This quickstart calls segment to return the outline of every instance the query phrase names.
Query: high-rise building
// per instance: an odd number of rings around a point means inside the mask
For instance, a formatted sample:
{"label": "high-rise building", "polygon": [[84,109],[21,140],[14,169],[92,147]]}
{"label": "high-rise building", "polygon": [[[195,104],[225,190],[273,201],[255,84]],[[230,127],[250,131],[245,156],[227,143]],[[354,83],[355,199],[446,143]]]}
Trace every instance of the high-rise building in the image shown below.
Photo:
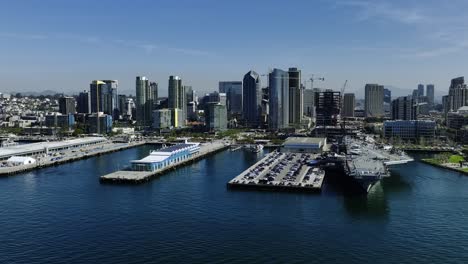
{"label": "high-rise building", "polygon": [[384,114],[384,88],[382,85],[374,84],[366,84],[365,89],[365,116],[368,117],[382,117]]}
{"label": "high-rise building", "polygon": [[259,123],[260,114],[261,108],[261,83],[259,74],[254,71],[250,71],[244,75],[243,82],[243,91],[242,95],[243,99],[242,105],[243,109],[242,114],[247,126],[257,127]]}
{"label": "high-rise building", "polygon": [[[185,86],[182,85],[182,81],[180,77],[176,76],[170,76],[169,78],[168,91],[168,104],[169,108],[176,109],[176,108],[181,110],[181,114],[180,119],[181,120],[185,120],[187,115],[187,104]],[[179,124],[182,125],[183,127],[183,124]],[[184,121],[183,122],[180,123],[184,123]]]}
{"label": "high-rise building", "polygon": [[418,89],[417,87],[418,93],[418,98],[424,96],[424,85],[422,84],[418,84]]}
{"label": "high-rise building", "polygon": [[142,125],[140,126],[145,126],[149,117],[147,116],[146,107],[147,96],[146,92],[148,91],[150,85],[149,84],[149,80],[144,76],[137,76],[136,79],[136,118],[137,124]]}
{"label": "high-rise building", "polygon": [[78,95],[77,106],[77,112],[80,113],[87,113],[85,114],[91,113],[91,95],[89,91],[85,90]]}
{"label": "high-rise building", "polygon": [[240,81],[221,81],[223,82],[219,82],[219,93],[225,93],[227,97],[227,102],[226,104],[229,117],[230,116],[237,116],[241,114],[242,112],[242,82]]}
{"label": "high-rise building", "polygon": [[114,112],[118,111],[118,97],[117,93],[118,81],[116,80],[95,80],[90,83],[91,103],[91,112],[95,113],[98,112],[102,112],[106,114],[114,115]]}
{"label": "high-rise building", "polygon": [[417,118],[417,107],[416,100],[411,96],[402,96],[404,97],[399,97],[396,99],[392,101],[391,108],[392,115],[391,116],[393,120],[416,120]]}
{"label": "high-rise building", "polygon": [[314,117],[315,115],[315,109],[314,104],[315,106],[314,99],[315,91],[312,89],[304,89],[303,92],[303,112],[305,116],[310,117]]}
{"label": "high-rise building", "polygon": [[158,103],[158,83],[154,82],[150,82],[150,89],[152,96],[152,106],[150,110],[149,108],[150,113],[155,109],[157,109]]}
{"label": "high-rise building", "polygon": [[123,116],[127,116],[128,109],[127,108],[127,96],[125,95],[118,95],[118,106],[119,112],[118,117]]}
{"label": "high-rise building", "polygon": [[315,101],[316,121],[317,126],[336,126],[341,109],[341,93],[328,89],[324,91],[316,92],[314,96]]}
{"label": "high-rise building", "polygon": [[205,117],[206,127],[209,131],[219,131],[226,130],[227,128],[227,114],[226,105],[224,105],[220,103],[208,103],[206,107]]}
{"label": "high-rise building", "polygon": [[448,101],[449,109],[447,110],[455,112],[461,107],[466,106],[468,105],[468,90],[467,86],[464,82],[464,77],[457,77],[459,78],[452,79],[451,84],[449,90]]}
{"label": "high-rise building", "polygon": [[191,102],[194,102],[195,100],[195,93],[192,87],[193,86],[185,86],[186,98],[187,104]]}
{"label": "high-rise building", "polygon": [[160,109],[158,110],[154,110],[153,113],[153,120],[152,127],[155,129],[167,129],[171,128],[172,124],[172,113],[171,109]]}
{"label": "high-rise building", "polygon": [[391,103],[392,99],[391,98],[391,90],[390,90],[386,88],[384,88],[384,103],[392,104]]}
{"label": "high-rise building", "polygon": [[75,109],[75,98],[73,97],[62,97],[58,99],[59,103],[59,111],[62,115],[75,114],[76,110]]}
{"label": "high-rise building", "polygon": [[269,75],[269,129],[275,130],[287,128],[289,127],[289,83],[288,72],[275,68]]}
{"label": "high-rise building", "polygon": [[433,108],[435,102],[434,99],[434,93],[435,89],[434,88],[434,84],[427,84],[426,87],[426,93],[427,101],[431,108]]}
{"label": "high-rise building", "polygon": [[288,72],[289,92],[289,123],[292,125],[300,125],[302,121],[303,113],[303,97],[301,81],[301,71],[296,68],[289,68]]}
{"label": "high-rise building", "polygon": [[345,93],[343,96],[343,105],[342,116],[345,117],[354,117],[354,110],[356,105],[355,101],[355,97],[354,93]]}

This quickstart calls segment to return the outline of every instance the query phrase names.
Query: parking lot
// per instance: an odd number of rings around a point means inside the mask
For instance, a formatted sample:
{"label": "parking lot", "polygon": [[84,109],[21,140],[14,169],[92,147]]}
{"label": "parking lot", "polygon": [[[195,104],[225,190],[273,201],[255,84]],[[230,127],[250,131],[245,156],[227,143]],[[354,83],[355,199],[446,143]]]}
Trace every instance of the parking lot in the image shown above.
{"label": "parking lot", "polygon": [[309,161],[315,159],[315,154],[297,153],[288,153],[274,152],[269,154],[264,158],[251,167],[229,182],[232,185],[250,185],[274,187],[285,187],[308,188],[316,188],[320,189],[324,178],[324,172],[320,169],[309,166]]}

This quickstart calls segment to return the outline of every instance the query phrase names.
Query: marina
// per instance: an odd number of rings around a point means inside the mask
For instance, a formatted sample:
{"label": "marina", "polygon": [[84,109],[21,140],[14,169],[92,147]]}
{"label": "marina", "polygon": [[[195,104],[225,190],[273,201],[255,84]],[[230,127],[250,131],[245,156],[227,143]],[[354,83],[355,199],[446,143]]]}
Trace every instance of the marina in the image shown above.
{"label": "marina", "polygon": [[229,188],[240,188],[265,189],[275,190],[298,191],[315,192],[320,191],[324,180],[325,172],[317,167],[310,166],[309,161],[317,156],[313,154],[303,153],[284,153],[275,151],[267,155],[258,162],[227,183]]}

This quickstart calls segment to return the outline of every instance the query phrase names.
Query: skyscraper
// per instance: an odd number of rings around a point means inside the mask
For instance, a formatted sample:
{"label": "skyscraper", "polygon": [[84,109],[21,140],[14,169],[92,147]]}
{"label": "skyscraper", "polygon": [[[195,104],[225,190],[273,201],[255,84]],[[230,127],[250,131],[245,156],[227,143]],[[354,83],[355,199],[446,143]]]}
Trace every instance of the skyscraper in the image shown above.
{"label": "skyscraper", "polygon": [[269,128],[273,130],[283,129],[289,127],[289,97],[290,93],[289,88],[289,83],[288,72],[275,68],[269,75]]}
{"label": "skyscraper", "polygon": [[147,94],[146,94],[149,89],[150,83],[149,85],[149,80],[144,76],[137,76],[136,79],[136,120],[138,125],[142,126],[146,125],[148,123],[147,120],[151,120],[151,116],[147,116],[146,109]]}
{"label": "skyscraper", "polygon": [[345,117],[354,117],[355,101],[355,97],[354,93],[345,93],[343,97],[343,105],[342,116]]}
{"label": "skyscraper", "polygon": [[248,126],[254,127],[258,126],[261,108],[261,85],[260,76],[254,71],[250,71],[244,75],[243,82],[243,91],[242,95],[243,99],[243,118]]}
{"label": "skyscraper", "polygon": [[449,90],[449,95],[448,99],[449,107],[449,111],[457,111],[460,107],[468,105],[468,89],[465,83],[464,82],[464,77],[459,77],[451,80],[451,84]]}
{"label": "skyscraper", "polygon": [[116,80],[95,80],[90,84],[91,98],[91,110],[93,113],[98,112],[104,112],[105,114],[114,115],[114,113],[118,108],[118,97],[117,93],[118,81]]}
{"label": "skyscraper", "polygon": [[240,81],[223,81],[219,82],[219,92],[221,93],[225,93],[227,97],[227,111],[229,116],[238,115],[242,114],[242,82]]}
{"label": "skyscraper", "polygon": [[422,84],[418,84],[418,89],[417,87],[418,93],[418,97],[423,97],[424,95],[424,85]]}
{"label": "skyscraper", "polygon": [[59,112],[64,115],[73,114],[75,114],[76,110],[75,109],[75,98],[71,97],[63,97],[59,98]]}
{"label": "skyscraper", "polygon": [[89,91],[85,90],[78,95],[77,108],[77,112],[80,113],[84,113],[88,114],[91,113],[91,95]]}
{"label": "skyscraper", "polygon": [[341,104],[341,94],[342,93],[328,89],[324,91],[316,91],[314,97],[315,101],[316,121],[317,126],[337,126],[338,116],[340,114]]}
{"label": "skyscraper", "polygon": [[206,126],[209,131],[215,131],[226,130],[227,128],[227,114],[226,105],[220,104],[222,103],[218,103],[212,102],[214,103],[208,103],[206,108],[206,112],[205,116]]}
{"label": "skyscraper", "polygon": [[[180,120],[185,120],[181,123],[185,122],[185,121],[187,114],[187,104],[185,87],[182,85],[182,81],[180,77],[176,76],[170,76],[169,78],[168,89],[168,104],[169,108],[176,109],[176,108],[181,110],[181,115]],[[185,124],[181,124],[182,126]]]}
{"label": "skyscraper", "polygon": [[304,115],[309,117],[313,117],[315,113],[314,105],[315,105],[314,99],[315,91],[312,89],[304,89],[303,92],[303,113]]}
{"label": "skyscraper", "polygon": [[153,105],[149,112],[151,112],[155,109],[157,109],[158,101],[158,83],[154,82],[150,82],[150,89],[152,93],[152,105]]}
{"label": "skyscraper", "polygon": [[303,96],[301,82],[301,71],[296,68],[289,68],[288,72],[289,92],[289,123],[293,125],[297,125],[301,124],[302,120],[303,112]]}
{"label": "skyscraper", "polygon": [[434,106],[434,93],[435,89],[434,84],[427,84],[426,87],[426,92],[427,100],[431,108]]}
{"label": "skyscraper", "polygon": [[399,97],[396,99],[392,101],[391,110],[392,114],[391,116],[393,120],[416,120],[417,118],[417,111],[416,100],[411,96],[405,96],[403,97]]}
{"label": "skyscraper", "polygon": [[365,89],[365,116],[368,117],[382,117],[384,114],[384,109],[383,105],[384,99],[384,91],[383,93],[384,88],[382,85],[374,84],[366,84]]}

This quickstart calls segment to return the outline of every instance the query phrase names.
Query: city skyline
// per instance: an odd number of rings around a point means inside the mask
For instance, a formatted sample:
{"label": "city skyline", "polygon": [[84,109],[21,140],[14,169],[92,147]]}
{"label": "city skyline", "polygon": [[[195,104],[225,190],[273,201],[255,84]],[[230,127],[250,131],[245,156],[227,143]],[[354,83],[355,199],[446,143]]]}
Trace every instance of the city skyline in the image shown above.
{"label": "city skyline", "polygon": [[[346,92],[354,92],[358,98],[363,98],[363,88],[366,83],[379,83],[403,89],[409,93],[420,83],[434,83],[436,99],[449,88],[449,79],[466,74],[462,64],[468,37],[462,30],[467,23],[450,15],[468,5],[460,2],[450,7],[437,2],[401,1],[298,1],[288,7],[268,5],[261,1],[248,4],[252,10],[259,9],[259,15],[245,21],[224,19],[222,14],[244,12],[245,2],[223,3],[208,1],[168,3],[141,1],[136,3],[116,5],[109,1],[92,2],[87,0],[71,4],[58,1],[37,2],[11,2],[3,5],[0,12],[5,28],[0,28],[0,57],[9,62],[0,71],[0,92],[50,90],[72,93],[87,89],[89,80],[104,78],[119,80],[119,89],[125,93],[134,91],[134,78],[138,75],[146,76],[162,85],[171,74],[180,76],[201,93],[216,90],[219,81],[239,81],[247,70],[257,71],[261,75],[267,74],[269,69],[296,67],[301,69],[304,82],[312,74],[324,76],[326,80],[317,87],[338,90],[346,79],[350,81]],[[180,21],[167,22],[167,18],[180,4],[184,5]],[[289,27],[291,16],[276,16],[293,8],[297,9],[296,21],[297,27]],[[300,40],[292,43],[277,37],[274,30],[287,30],[288,37]],[[142,16],[131,18],[125,15],[138,11]],[[266,77],[262,75],[262,82],[266,84]],[[11,16],[20,12],[23,16]],[[245,31],[246,26],[254,30]]]}

